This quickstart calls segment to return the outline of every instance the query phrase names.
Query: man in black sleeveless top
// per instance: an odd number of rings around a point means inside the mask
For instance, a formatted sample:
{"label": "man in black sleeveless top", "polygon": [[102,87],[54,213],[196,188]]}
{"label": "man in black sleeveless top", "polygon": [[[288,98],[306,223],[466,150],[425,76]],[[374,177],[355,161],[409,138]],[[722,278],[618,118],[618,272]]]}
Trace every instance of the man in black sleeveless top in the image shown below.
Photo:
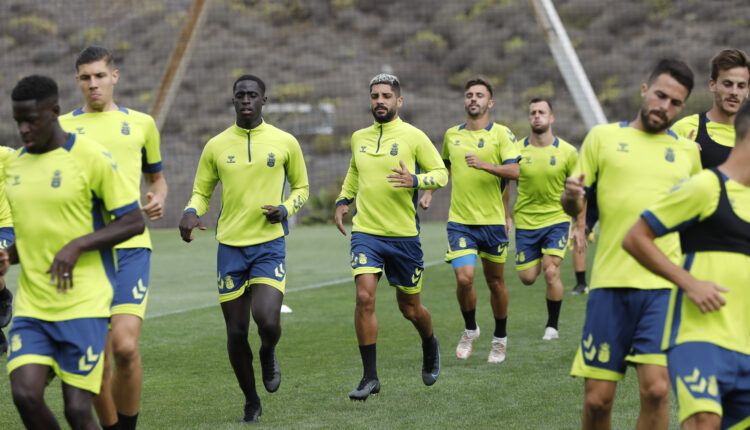
{"label": "man in black sleeveless top", "polygon": [[715,167],[725,161],[734,145],[735,137],[735,117],[738,111],[747,98],[750,90],[749,84],[750,78],[750,64],[746,53],[738,49],[726,49],[719,52],[711,61],[711,74],[708,85],[714,99],[713,106],[709,111],[696,114],[686,117],[677,122],[672,128],[677,134],[697,142],[701,149],[701,159],[703,168]]}
{"label": "man in black sleeveless top", "polygon": [[[716,167],[705,170],[689,179],[647,210],[624,238],[623,247],[646,268],[672,282],[678,287],[673,290],[662,346],[667,353],[668,369],[679,407],[678,417],[684,428],[717,429],[750,427],[750,258],[750,104],[744,104],[735,117],[736,141],[726,161]],[[684,256],[681,267],[670,261],[654,243],[655,238],[672,231],[679,231]]]}

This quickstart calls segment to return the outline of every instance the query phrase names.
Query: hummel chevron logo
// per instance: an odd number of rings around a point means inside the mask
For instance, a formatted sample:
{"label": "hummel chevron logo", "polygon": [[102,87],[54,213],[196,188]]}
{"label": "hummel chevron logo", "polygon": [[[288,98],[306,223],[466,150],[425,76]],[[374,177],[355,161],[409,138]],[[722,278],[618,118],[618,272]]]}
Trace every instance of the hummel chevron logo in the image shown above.
{"label": "hummel chevron logo", "polygon": [[87,372],[92,370],[94,366],[98,360],[100,354],[94,354],[91,345],[87,349],[86,354],[80,357],[79,362],[79,370]]}
{"label": "hummel chevron logo", "polygon": [[587,361],[593,361],[594,357],[595,357],[597,352],[597,348],[593,344],[593,335],[589,334],[588,338],[583,341],[583,352],[584,356]]}
{"label": "hummel chevron logo", "polygon": [[147,291],[147,286],[144,285],[142,279],[139,279],[137,285],[132,288],[132,294],[134,298],[138,300],[142,300],[144,298]]}
{"label": "hummel chevron logo", "polygon": [[280,264],[277,268],[276,266],[274,273],[277,278],[283,278],[285,274],[285,271],[283,267],[283,264]]}
{"label": "hummel chevron logo", "polygon": [[416,270],[415,268],[415,273],[416,274],[412,275],[411,280],[413,284],[416,284],[419,280],[423,271],[423,269],[417,268]]}

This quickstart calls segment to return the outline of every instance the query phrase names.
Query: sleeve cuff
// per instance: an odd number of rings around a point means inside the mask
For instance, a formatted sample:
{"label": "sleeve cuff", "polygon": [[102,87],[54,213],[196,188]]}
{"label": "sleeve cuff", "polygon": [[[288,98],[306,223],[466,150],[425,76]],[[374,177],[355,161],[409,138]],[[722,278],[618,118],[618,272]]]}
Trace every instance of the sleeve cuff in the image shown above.
{"label": "sleeve cuff", "polygon": [[336,202],[336,207],[344,205],[349,205],[354,202],[354,199],[352,199],[342,198]]}
{"label": "sleeve cuff", "polygon": [[284,205],[283,204],[278,206],[281,210],[283,214],[282,219],[287,219],[288,215],[288,211]]}
{"label": "sleeve cuff", "polygon": [[414,174],[412,174],[412,179],[413,181],[412,186],[413,188],[417,188],[419,184],[419,182],[418,177]]}
{"label": "sleeve cuff", "polygon": [[150,164],[143,164],[142,167],[142,172],[145,173],[151,174],[161,172],[163,169],[162,163],[161,161],[156,163]]}
{"label": "sleeve cuff", "polygon": [[196,215],[197,217],[197,210],[195,208],[189,207],[190,208],[186,208],[183,212],[183,214],[188,213],[192,213]]}
{"label": "sleeve cuff", "polygon": [[114,209],[110,211],[115,217],[115,218],[119,218],[124,215],[134,210],[138,210],[139,206],[137,201],[135,201],[127,205]]}
{"label": "sleeve cuff", "polygon": [[522,158],[521,156],[516,157],[518,158],[508,159],[503,161],[502,163],[503,165],[512,164],[516,163],[516,164],[520,162]]}
{"label": "sleeve cuff", "polygon": [[646,210],[641,214],[641,218],[647,223],[654,233],[656,237],[660,237],[665,235],[671,231],[650,211]]}

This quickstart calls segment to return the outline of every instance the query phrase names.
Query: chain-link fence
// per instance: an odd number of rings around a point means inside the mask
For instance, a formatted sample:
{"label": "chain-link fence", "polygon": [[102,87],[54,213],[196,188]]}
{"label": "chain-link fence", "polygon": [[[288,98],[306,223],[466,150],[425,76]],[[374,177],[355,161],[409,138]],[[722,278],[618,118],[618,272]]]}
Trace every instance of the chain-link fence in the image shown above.
{"label": "chain-link fence", "polygon": [[[367,83],[372,75],[389,70],[401,78],[405,102],[401,117],[425,131],[440,149],[444,130],[463,121],[462,85],[475,74],[485,76],[496,85],[494,119],[512,128],[519,138],[527,134],[526,101],[533,96],[551,97],[555,103],[555,132],[573,143],[580,143],[586,131],[527,0],[380,0],[208,0],[189,60],[162,129],[162,153],[170,189],[167,216],[157,226],[174,227],[190,194],[199,153],[207,140],[234,122],[234,115],[230,101],[232,80],[244,73],[253,73],[267,80],[269,101],[264,111],[265,120],[295,134],[303,146],[311,182],[311,198],[300,218],[301,223],[329,220],[333,201],[348,166],[350,133],[373,122],[368,107]],[[8,93],[20,76],[39,72],[54,77],[60,86],[62,110],[69,111],[83,103],[75,83],[73,65],[76,54],[88,44],[100,44],[113,50],[122,76],[116,90],[117,104],[147,112],[158,94],[160,82],[194,0],[3,0],[0,4],[0,88],[7,99],[0,102],[0,138],[3,144],[17,146],[19,141],[11,115]],[[697,85],[684,113],[708,109],[712,100],[706,88],[709,59],[722,47],[750,48],[750,10],[745,0],[641,0],[563,0],[553,1],[609,121],[633,118],[639,102],[638,87],[656,59],[666,56],[683,58],[695,69]],[[422,219],[446,219],[448,200],[445,194]],[[219,208],[215,198],[209,219],[214,220]]]}

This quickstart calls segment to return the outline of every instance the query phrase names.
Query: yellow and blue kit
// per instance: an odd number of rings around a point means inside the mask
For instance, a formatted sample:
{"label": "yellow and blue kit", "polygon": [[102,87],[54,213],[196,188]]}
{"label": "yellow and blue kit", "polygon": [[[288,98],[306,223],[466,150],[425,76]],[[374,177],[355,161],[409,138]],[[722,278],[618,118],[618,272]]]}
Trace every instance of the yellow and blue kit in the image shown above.
{"label": "yellow and blue kit", "polygon": [[[354,132],[351,139],[352,158],[341,192],[337,199],[337,205],[350,204],[356,200],[356,210],[353,215],[353,223],[351,247],[352,270],[353,276],[363,273],[381,273],[384,269],[390,284],[409,294],[418,293],[421,289],[423,265],[421,247],[419,241],[419,221],[416,213],[418,189],[434,189],[445,186],[448,180],[448,173],[438,152],[427,136],[420,130],[398,118],[386,123],[375,123],[371,126]],[[403,162],[409,171],[413,173],[413,188],[397,188],[388,182],[387,176],[400,166],[399,162]]]}
{"label": "yellow and blue kit", "polygon": [[[221,212],[218,222],[216,237],[220,245],[217,258],[219,295],[222,302],[239,297],[249,285],[260,283],[271,285],[283,293],[285,288],[284,237],[288,232],[287,218],[299,211],[308,198],[309,190],[307,171],[300,145],[292,135],[263,121],[258,127],[247,130],[234,124],[208,141],[203,150],[196,174],[192,196],[185,210],[201,216],[208,210],[210,199],[218,182],[222,183]],[[272,224],[266,219],[261,208],[265,205],[280,206],[284,215],[282,223]],[[284,187],[287,179],[291,190],[289,196],[284,200]],[[244,261],[238,269],[237,259]]]}
{"label": "yellow and blue kit", "polygon": [[5,249],[15,242],[15,235],[13,227],[11,211],[6,197],[4,181],[6,168],[8,164],[16,156],[16,151],[12,148],[4,146],[0,146],[0,179],[4,180],[0,184],[0,249]]}
{"label": "yellow and blue kit", "polygon": [[15,297],[15,315],[10,334],[9,372],[23,365],[33,363],[51,366],[65,383],[97,393],[100,385],[102,368],[101,354],[103,350],[115,279],[114,251],[110,249],[88,251],[81,254],[71,274],[75,287],[61,294],[50,283],[49,269],[57,252],[73,240],[104,227],[109,220],[138,209],[138,203],[128,189],[110,152],[97,143],[82,136],[70,134],[64,146],[43,154],[33,154],[21,149],[6,168],[6,193],[14,221],[17,250],[21,267],[18,292]]}
{"label": "yellow and blue kit", "polygon": [[552,255],[564,258],[567,246],[570,222],[570,217],[563,211],[560,199],[567,177],[571,176],[578,159],[577,148],[557,136],[551,145],[541,146],[531,145],[528,137],[520,141],[521,162],[520,167],[521,172],[518,180],[517,197],[514,208],[514,221],[516,229],[516,270],[525,270],[538,264],[543,255]]}
{"label": "yellow and blue kit", "polygon": [[750,188],[730,179],[717,168],[704,171],[674,189],[671,193],[649,207],[642,215],[657,237],[677,231],[680,235],[683,257],[682,266],[697,279],[709,281],[728,290],[722,294],[727,303],[717,311],[704,313],[678,287],[672,291],[662,347],[667,351],[669,372],[678,401],[680,422],[699,412],[709,412],[722,416],[722,428],[747,428],[750,424],[750,317],[747,312],[750,304]]}
{"label": "yellow and blue kit", "polygon": [[701,147],[700,156],[703,168],[708,168],[717,166],[725,161],[734,145],[735,139],[735,129],[733,124],[723,124],[710,121],[707,116],[705,111],[681,119],[672,126],[672,130],[680,136],[685,137],[698,143]]}
{"label": "yellow and blue kit", "polygon": [[[627,122],[595,126],[584,140],[578,164],[572,176],[584,175],[588,210],[598,210],[600,226],[600,237],[594,258],[589,296],[581,343],[571,371],[572,375],[604,380],[618,381],[624,376],[626,362],[648,364],[667,365],[660,346],[667,309],[671,284],[643,267],[622,248],[622,242],[628,230],[639,218],[642,211],[666,194],[678,183],[700,171],[700,163],[696,144],[669,131],[653,134],[630,127]],[[672,233],[656,240],[656,244],[674,263],[680,259],[679,237]]]}
{"label": "yellow and blue kit", "polygon": [[443,162],[449,167],[452,178],[451,199],[447,229],[449,246],[445,259],[455,267],[474,264],[477,253],[483,258],[500,264],[506,261],[508,240],[505,228],[505,210],[502,203],[502,194],[507,180],[468,166],[465,160],[466,154],[473,154],[483,161],[498,165],[505,165],[519,162],[520,154],[516,144],[516,138],[510,129],[491,121],[485,128],[478,130],[467,130],[465,123],[450,128],[445,132],[442,151]]}

